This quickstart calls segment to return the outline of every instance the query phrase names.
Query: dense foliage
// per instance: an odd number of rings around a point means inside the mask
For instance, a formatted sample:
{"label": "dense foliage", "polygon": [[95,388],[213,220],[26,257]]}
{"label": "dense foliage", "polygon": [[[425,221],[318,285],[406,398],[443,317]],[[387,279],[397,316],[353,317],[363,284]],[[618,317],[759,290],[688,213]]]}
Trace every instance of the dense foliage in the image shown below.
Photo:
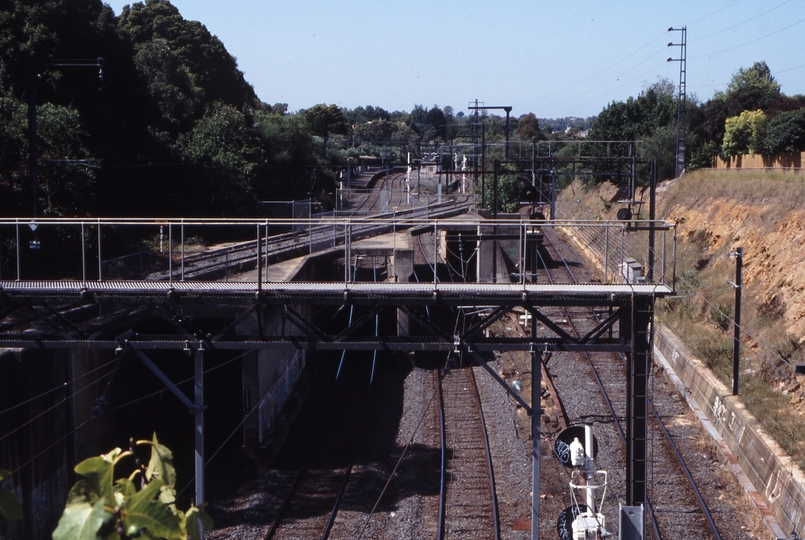
{"label": "dense foliage", "polygon": [[[724,157],[749,153],[805,152],[805,96],[785,96],[765,62],[756,62],[751,68],[739,68],[724,91],[716,92],[713,98],[703,104],[694,96],[687,96],[686,111],[686,169],[710,167],[714,156]],[[658,156],[660,179],[673,177],[676,151],[677,97],[673,84],[666,80],[661,80],[649,87],[636,98],[629,97],[626,102],[613,102],[604,109],[592,123],[588,137],[593,140],[644,140],[644,156]]]}
{"label": "dense foliage", "polygon": [[279,193],[292,197],[307,196],[315,160],[313,138],[317,133],[284,120],[288,107],[261,103],[222,43],[199,22],[185,20],[168,0],[149,0],[126,7],[118,17],[99,0],[3,1],[0,6],[0,215],[28,215],[33,207],[29,153],[29,107],[36,98],[37,184],[37,207],[43,215],[232,215],[255,214],[259,198]]}
{"label": "dense foliage", "polygon": [[[546,139],[642,140],[644,156],[658,156],[661,179],[675,174],[677,98],[672,82],[662,79],[634,97],[610,103],[596,118],[539,119],[532,112],[508,119],[488,111],[456,112],[450,107],[415,105],[409,113],[368,105],[350,110],[326,103],[290,113],[286,104],[261,102],[220,40],[200,22],[186,20],[168,0],[148,0],[127,6],[117,15],[99,0],[0,0],[0,215],[27,215],[35,209],[43,215],[181,215],[185,216],[252,215],[260,212],[259,200],[313,198],[330,200],[344,169],[372,156],[376,162],[405,165],[409,155],[438,154],[441,144],[464,145],[470,155],[481,140],[491,144],[485,156],[493,160],[506,134],[523,149]],[[687,168],[709,167],[713,157],[746,152],[793,152],[805,150],[805,96],[785,96],[764,61],[738,70],[726,89],[705,103],[687,96]],[[36,110],[36,189],[29,154],[31,110]]]}

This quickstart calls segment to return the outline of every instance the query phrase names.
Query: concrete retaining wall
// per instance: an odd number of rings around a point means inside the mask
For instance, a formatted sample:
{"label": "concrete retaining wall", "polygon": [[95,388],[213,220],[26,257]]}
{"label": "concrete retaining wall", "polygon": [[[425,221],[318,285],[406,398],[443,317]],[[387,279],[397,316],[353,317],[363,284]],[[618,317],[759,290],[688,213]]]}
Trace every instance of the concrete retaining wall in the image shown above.
{"label": "concrete retaining wall", "polygon": [[764,515],[773,534],[778,538],[788,538],[792,530],[799,532],[805,531],[805,493],[803,472],[793,461],[763,429],[757,420],[745,407],[739,398],[731,395],[731,390],[712,374],[710,370],[691,354],[678,337],[661,325],[655,328],[654,345],[655,358],[663,365],[706,429],[718,444],[742,486]]}

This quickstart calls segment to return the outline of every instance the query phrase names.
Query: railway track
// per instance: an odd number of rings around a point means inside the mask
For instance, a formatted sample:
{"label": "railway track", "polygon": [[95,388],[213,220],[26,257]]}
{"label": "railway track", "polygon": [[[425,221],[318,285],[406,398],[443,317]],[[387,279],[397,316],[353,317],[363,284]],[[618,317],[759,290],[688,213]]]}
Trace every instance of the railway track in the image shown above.
{"label": "railway track", "polygon": [[[714,479],[713,462],[709,460],[703,464],[701,448],[692,452],[679,447],[678,441],[688,443],[699,436],[693,424],[677,422],[686,413],[684,405],[674,392],[655,392],[649,405],[653,415],[649,441],[651,461],[648,500],[648,528],[653,538],[741,538],[748,527],[725,515],[723,495],[711,487],[723,484],[723,479]],[[627,376],[625,358],[616,354],[597,353],[582,355],[572,360],[555,356],[547,368],[557,386],[558,396],[572,421],[593,421],[601,447],[625,449],[626,389]],[[558,241],[549,234],[545,234],[545,255],[542,265],[547,278],[554,282],[577,283]],[[572,331],[581,334],[594,327],[604,315],[577,306],[561,314]],[[625,481],[621,472],[624,467],[622,454],[608,457],[602,453],[597,467],[608,469],[615,497],[621,500]],[[608,524],[618,523],[612,507],[606,514]]]}
{"label": "railway track", "polygon": [[[264,536],[264,540],[290,538],[320,538],[326,540],[330,537],[350,480],[363,437],[378,358],[377,350],[364,359],[347,359],[347,353],[343,350],[335,376],[335,389],[331,405],[323,410],[316,432],[317,436],[312,439],[284,499]],[[379,334],[379,318],[375,316],[374,336]],[[349,309],[349,325],[354,319],[354,306]],[[377,269],[373,264],[372,277],[375,282],[378,278]],[[357,278],[357,264],[351,273]],[[351,368],[352,374],[346,373]]]}
{"label": "railway track", "polygon": [[[325,408],[315,429],[317,435],[311,440],[282,502],[276,510],[263,538],[268,539],[328,538],[338,513],[352,470],[359,447],[369,394],[371,391],[376,358],[367,369],[366,361],[342,363],[343,368],[353,371],[347,376],[352,384],[341,385],[334,393],[330,406]],[[364,393],[355,390],[361,386],[366,389]]]}
{"label": "railway track", "polygon": [[[345,243],[346,225],[350,217],[364,217],[349,227],[349,240],[354,241],[411,227],[407,220],[418,218],[442,219],[466,212],[471,207],[472,198],[465,195],[451,201],[416,207],[407,206],[405,202],[404,173],[395,173],[379,181],[380,187],[367,193],[342,221],[337,219],[330,222],[311,218],[308,229],[301,231],[270,234],[269,223],[251,240],[232,243],[225,246],[187,254],[172,254],[181,257],[175,263],[172,258],[169,268],[150,273],[146,278],[154,280],[226,279],[230,273],[256,268],[258,255],[265,266],[307,254],[319,250],[337,247]],[[389,212],[379,212],[380,194],[388,183],[393,200],[389,207],[399,207]]]}
{"label": "railway track", "polygon": [[500,538],[500,528],[493,465],[484,418],[474,374],[473,368],[454,369],[440,376],[439,394],[441,439],[441,480],[438,539],[447,538]]}

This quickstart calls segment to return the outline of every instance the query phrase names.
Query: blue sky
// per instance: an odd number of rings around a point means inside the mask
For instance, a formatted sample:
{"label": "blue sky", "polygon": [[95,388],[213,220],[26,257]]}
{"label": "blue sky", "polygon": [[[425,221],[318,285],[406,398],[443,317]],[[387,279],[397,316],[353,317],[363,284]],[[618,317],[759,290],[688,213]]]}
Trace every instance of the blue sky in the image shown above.
{"label": "blue sky", "polygon": [[[735,71],[764,59],[786,95],[805,94],[805,2],[801,0],[498,0],[417,0],[390,2],[386,0],[171,0],[186,19],[199,21],[220,38],[264,103],[287,103],[291,112],[323,102],[349,108],[371,105],[390,110],[410,111],[415,104],[452,106],[456,113],[476,99],[488,105],[510,105],[514,117],[530,112],[542,118],[597,115],[609,102],[626,100],[663,76],[678,85],[680,62],[666,62],[669,57],[679,58],[680,48],[666,45],[680,42],[681,32],[668,32],[668,27],[687,27],[687,93],[705,101],[726,87]],[[108,1],[117,15],[130,1]]]}

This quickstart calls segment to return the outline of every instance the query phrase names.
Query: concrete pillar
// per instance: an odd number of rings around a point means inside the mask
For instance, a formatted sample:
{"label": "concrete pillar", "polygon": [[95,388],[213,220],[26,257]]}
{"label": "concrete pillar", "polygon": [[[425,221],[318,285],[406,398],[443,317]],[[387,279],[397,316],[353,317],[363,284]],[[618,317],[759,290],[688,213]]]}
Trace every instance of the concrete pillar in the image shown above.
{"label": "concrete pillar", "polygon": [[[399,283],[405,283],[409,281],[414,271],[414,257],[413,250],[409,249],[398,249],[394,251],[393,260],[393,266],[395,281]],[[397,336],[402,337],[410,335],[410,324],[408,315],[402,310],[397,308]]]}

